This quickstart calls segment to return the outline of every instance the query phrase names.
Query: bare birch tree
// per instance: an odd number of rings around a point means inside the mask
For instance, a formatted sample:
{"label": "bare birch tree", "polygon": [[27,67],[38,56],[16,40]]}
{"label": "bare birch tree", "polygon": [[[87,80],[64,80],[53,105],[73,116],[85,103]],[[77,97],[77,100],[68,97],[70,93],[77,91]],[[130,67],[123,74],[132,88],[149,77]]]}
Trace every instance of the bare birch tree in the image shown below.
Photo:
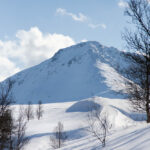
{"label": "bare birch tree", "polygon": [[27,143],[28,139],[25,135],[26,126],[26,122],[24,122],[23,118],[23,114],[19,112],[19,116],[17,122],[13,117],[12,110],[10,106],[14,103],[11,91],[13,85],[13,81],[9,80],[7,80],[4,84],[0,83],[0,150],[22,150],[23,148]]}
{"label": "bare birch tree", "polygon": [[64,144],[65,140],[66,142],[67,136],[65,132],[64,133],[64,128],[62,123],[60,122],[57,123],[59,124],[55,127],[54,132],[55,133],[51,136],[50,137],[50,142],[51,146],[55,149],[61,148]]}
{"label": "bare birch tree", "polygon": [[11,150],[22,150],[29,141],[29,139],[26,135],[26,133],[25,135],[26,131],[27,121],[25,119],[25,115],[23,110],[25,110],[21,107],[20,106],[19,115],[16,121],[15,122],[15,127],[16,127],[14,132],[14,136],[12,145],[13,149]]}
{"label": "bare birch tree", "polygon": [[25,108],[25,113],[28,121],[34,118],[33,108],[32,105],[31,101],[29,101],[26,109]]}
{"label": "bare birch tree", "polygon": [[96,137],[97,141],[98,139],[99,141],[102,145],[102,147],[105,147],[106,143],[109,129],[110,129],[112,125],[108,122],[108,116],[105,114],[102,115],[100,112],[100,109],[95,106],[91,106],[94,108],[90,109],[90,110],[87,117],[87,122],[88,126],[87,131],[91,133],[92,133],[93,136]]}
{"label": "bare birch tree", "polygon": [[36,113],[38,120],[43,116],[43,111],[44,113],[42,105],[42,101],[38,101],[38,107],[36,111]]}
{"label": "bare birch tree", "polygon": [[123,39],[127,42],[127,48],[132,51],[125,56],[129,60],[130,64],[124,71],[126,75],[126,77],[132,81],[134,82],[127,81],[126,84],[126,89],[128,96],[129,99],[134,110],[146,112],[147,116],[147,123],[150,123],[150,6],[148,0],[129,0],[128,2],[128,6],[125,11],[125,14],[131,18],[131,21],[135,28],[133,29],[132,27],[132,31],[126,29],[123,35]]}

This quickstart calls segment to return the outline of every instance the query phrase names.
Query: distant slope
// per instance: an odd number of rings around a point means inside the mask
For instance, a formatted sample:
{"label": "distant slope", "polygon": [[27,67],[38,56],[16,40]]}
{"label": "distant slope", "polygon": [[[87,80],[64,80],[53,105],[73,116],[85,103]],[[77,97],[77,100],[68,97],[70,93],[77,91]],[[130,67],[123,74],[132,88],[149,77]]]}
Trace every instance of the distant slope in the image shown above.
{"label": "distant slope", "polygon": [[63,49],[59,50],[53,57],[38,65],[20,72],[10,78],[15,81],[15,83],[12,92],[17,103],[27,103],[29,100],[35,103],[39,100],[41,100],[45,103],[50,102],[63,102],[67,101],[78,100],[89,97],[94,96],[100,96],[114,98],[117,96],[112,92],[122,90],[123,85],[122,76],[117,73],[114,68],[119,64],[124,65],[124,59],[122,55],[122,52],[112,47],[107,47],[103,46],[97,42],[85,42]]}

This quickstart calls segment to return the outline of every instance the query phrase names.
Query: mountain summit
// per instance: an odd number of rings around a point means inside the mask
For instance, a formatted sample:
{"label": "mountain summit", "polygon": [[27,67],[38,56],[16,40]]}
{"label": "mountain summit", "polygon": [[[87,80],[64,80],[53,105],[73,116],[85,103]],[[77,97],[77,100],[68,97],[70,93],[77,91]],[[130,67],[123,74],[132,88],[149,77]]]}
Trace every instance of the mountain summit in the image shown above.
{"label": "mountain summit", "polygon": [[122,52],[112,47],[107,47],[103,46],[97,42],[93,41],[91,42],[84,42],[64,49],[60,49],[53,57],[45,61],[40,64],[20,72],[9,78],[15,81],[14,86],[12,90],[13,95],[17,103],[28,103],[26,102],[31,101],[36,104],[38,100],[42,100],[44,103],[55,102],[63,102],[67,101],[78,100],[94,96],[111,97],[111,98],[115,97],[113,91],[117,91],[121,90],[122,76],[117,73],[114,68],[119,64],[123,62],[123,57],[121,56]]}

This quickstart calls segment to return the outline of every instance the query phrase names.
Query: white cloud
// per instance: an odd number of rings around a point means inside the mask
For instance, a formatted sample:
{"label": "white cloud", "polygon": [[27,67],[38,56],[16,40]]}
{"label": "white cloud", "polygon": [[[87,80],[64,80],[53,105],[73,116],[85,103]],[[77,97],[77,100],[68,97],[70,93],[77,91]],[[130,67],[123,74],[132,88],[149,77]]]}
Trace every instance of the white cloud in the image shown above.
{"label": "white cloud", "polygon": [[148,1],[149,4],[150,2],[150,0],[146,0]]}
{"label": "white cloud", "polygon": [[85,39],[82,39],[81,42],[87,42],[89,40]]}
{"label": "white cloud", "polygon": [[0,80],[1,80],[19,71],[28,67],[30,67],[39,63],[53,56],[60,48],[64,48],[72,45],[76,43],[74,41],[71,37],[60,34],[55,34],[57,33],[52,34],[48,33],[47,34],[43,34],[37,27],[32,27],[29,31],[21,30],[18,31],[16,35],[17,40],[13,41],[0,41],[0,70],[5,70],[0,72]]}
{"label": "white cloud", "polygon": [[128,7],[128,3],[122,0],[121,0],[118,2],[118,6],[121,8],[124,8]]}
{"label": "white cloud", "polygon": [[107,26],[104,24],[89,24],[89,27],[93,29],[101,27],[101,28],[106,29]]}
{"label": "white cloud", "polygon": [[73,20],[77,21],[84,22],[88,19],[88,17],[81,13],[78,13],[78,15],[74,14],[70,12],[67,12],[67,10],[62,8],[58,8],[56,11],[57,14],[70,16]]}
{"label": "white cloud", "polygon": [[14,63],[7,58],[5,57],[1,57],[0,55],[0,71],[1,69],[0,76],[0,81],[4,80],[5,78],[13,74],[18,72],[19,71],[21,70],[14,64],[16,63]]}

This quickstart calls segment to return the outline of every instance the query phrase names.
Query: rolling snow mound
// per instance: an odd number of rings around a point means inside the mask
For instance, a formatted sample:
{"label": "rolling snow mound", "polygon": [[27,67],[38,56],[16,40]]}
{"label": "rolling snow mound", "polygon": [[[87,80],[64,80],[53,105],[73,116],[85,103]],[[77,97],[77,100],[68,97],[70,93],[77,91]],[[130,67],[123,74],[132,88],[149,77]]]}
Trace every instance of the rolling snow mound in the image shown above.
{"label": "rolling snow mound", "polygon": [[66,112],[70,112],[68,113],[75,112],[86,112],[90,113],[92,111],[98,110],[97,111],[102,118],[105,117],[107,117],[107,121],[108,121],[112,128],[125,128],[134,124],[135,124],[135,121],[133,117],[131,117],[131,114],[128,114],[129,110],[129,109],[124,106],[127,105],[128,105],[125,100],[123,101],[124,107],[123,106],[121,110],[121,107],[118,105],[121,103],[120,100],[117,100],[113,99],[111,104],[109,99],[109,102],[108,99],[100,97],[94,97],[96,98],[91,98],[79,101],[75,103],[66,110]]}

